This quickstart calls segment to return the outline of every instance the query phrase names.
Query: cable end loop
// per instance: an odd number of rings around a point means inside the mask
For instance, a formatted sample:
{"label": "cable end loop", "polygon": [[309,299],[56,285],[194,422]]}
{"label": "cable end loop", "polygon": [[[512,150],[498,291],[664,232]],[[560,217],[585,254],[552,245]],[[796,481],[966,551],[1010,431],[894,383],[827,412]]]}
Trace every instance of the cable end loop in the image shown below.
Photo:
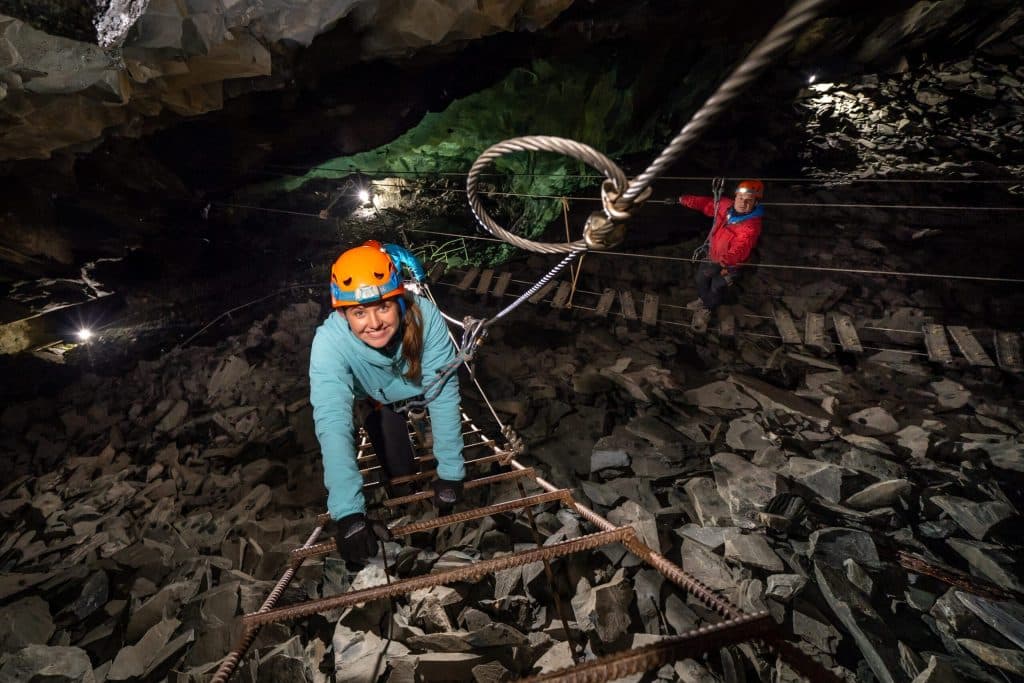
{"label": "cable end loop", "polygon": [[639,206],[651,196],[652,190],[649,186],[634,200],[629,205],[629,209],[621,209],[616,206],[623,193],[618,191],[615,184],[612,180],[608,179],[601,184],[601,196],[603,212],[594,212],[589,216],[584,229],[584,240],[589,248],[597,250],[605,250],[616,246],[624,240],[626,228],[625,222],[631,218],[631,213],[633,209]]}

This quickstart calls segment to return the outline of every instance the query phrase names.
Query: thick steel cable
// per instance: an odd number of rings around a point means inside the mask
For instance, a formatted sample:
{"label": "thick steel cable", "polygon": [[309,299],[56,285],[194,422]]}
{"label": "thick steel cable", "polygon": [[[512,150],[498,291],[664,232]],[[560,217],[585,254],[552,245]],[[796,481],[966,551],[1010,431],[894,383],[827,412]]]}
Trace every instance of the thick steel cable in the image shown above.
{"label": "thick steel cable", "polygon": [[541,253],[561,253],[586,250],[588,246],[584,239],[566,243],[543,243],[525,239],[505,230],[486,211],[477,192],[477,185],[482,171],[498,158],[512,152],[535,151],[553,152],[577,159],[602,172],[613,185],[616,192],[621,193],[627,188],[626,174],[612,160],[590,146],[568,139],[550,136],[524,136],[503,141],[488,148],[474,162],[468,174],[466,189],[470,207],[478,222],[490,232],[506,242],[523,249]]}
{"label": "thick steel cable", "polygon": [[538,291],[567,266],[587,250],[585,249],[574,249],[564,258],[550,271],[511,303],[490,319],[484,325],[488,327],[498,320],[509,313]]}
{"label": "thick steel cable", "polygon": [[[650,166],[631,182],[627,182],[624,172],[610,159],[587,145],[568,139],[549,136],[525,136],[504,141],[490,147],[477,158],[467,176],[467,195],[471,209],[478,222],[494,235],[519,248],[541,253],[561,253],[589,248],[586,240],[564,243],[543,243],[525,239],[506,231],[486,211],[477,193],[477,185],[481,174],[493,161],[507,153],[528,151],[549,151],[572,157],[602,172],[609,181],[618,197],[613,199],[613,208],[627,213],[634,206],[656,177],[680,155],[739,94],[755,80],[774,59],[796,39],[798,32],[817,16],[819,11],[829,0],[803,0],[792,7],[768,34],[695,114]],[[607,204],[604,211],[613,218]]]}
{"label": "thick steel cable", "polygon": [[817,17],[820,11],[830,0],[802,0],[794,5],[696,113],[652,164],[632,181],[620,199],[619,207],[629,208],[655,178],[678,158],[681,153],[702,133],[727,105],[731,104],[765,69],[770,63],[795,41],[800,30]]}

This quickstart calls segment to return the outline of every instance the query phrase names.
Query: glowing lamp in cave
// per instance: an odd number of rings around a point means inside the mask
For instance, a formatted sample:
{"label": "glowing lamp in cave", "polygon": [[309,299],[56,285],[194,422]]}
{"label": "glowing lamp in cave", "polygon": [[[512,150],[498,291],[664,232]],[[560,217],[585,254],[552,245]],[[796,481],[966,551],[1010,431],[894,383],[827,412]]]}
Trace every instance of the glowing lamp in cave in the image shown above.
{"label": "glowing lamp in cave", "polygon": [[76,335],[79,339],[84,342],[92,338],[93,333],[90,329],[86,328],[82,328],[77,331]]}
{"label": "glowing lamp in cave", "polygon": [[370,194],[368,190],[364,189],[360,189],[358,192],[358,198],[361,204],[365,204],[369,203],[370,199]]}
{"label": "glowing lamp in cave", "polygon": [[808,84],[813,84],[816,80],[816,74],[811,74],[808,78]]}

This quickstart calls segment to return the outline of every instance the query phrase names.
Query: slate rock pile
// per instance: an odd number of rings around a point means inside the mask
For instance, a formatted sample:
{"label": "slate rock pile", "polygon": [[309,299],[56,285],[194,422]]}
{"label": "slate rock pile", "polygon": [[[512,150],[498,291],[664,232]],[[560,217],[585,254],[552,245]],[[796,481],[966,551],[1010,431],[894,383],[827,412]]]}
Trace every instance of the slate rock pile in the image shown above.
{"label": "slate rock pile", "polygon": [[[218,348],[187,347],[152,362],[140,362],[132,373],[117,378],[88,375],[57,397],[8,406],[0,413],[3,435],[0,447],[7,474],[0,495],[0,568],[0,681],[83,681],[202,680],[237,637],[236,614],[257,609],[279,573],[288,549],[301,545],[325,499],[308,404],[308,348],[321,313],[319,304],[299,303],[253,325],[247,333],[223,342]],[[298,580],[287,598],[302,599],[312,587]]]}
{"label": "slate rock pile", "polygon": [[837,182],[846,177],[883,177],[897,174],[969,177],[980,176],[1016,177],[1024,170],[1024,155],[1019,141],[1024,130],[1024,68],[995,62],[991,57],[974,56],[960,61],[911,68],[894,75],[867,75],[855,84],[819,83],[811,85],[796,105],[806,111],[807,146],[802,156],[809,163],[808,171],[819,177],[829,177],[828,168],[848,169],[834,172]]}
{"label": "slate rock pile", "polygon": [[[769,609],[784,633],[804,651],[848,681],[999,681],[1024,676],[1020,522],[1024,445],[1019,378],[965,367],[943,369],[888,352],[865,356],[856,368],[838,366],[825,357],[785,350],[756,365],[744,361],[766,358],[754,341],[745,341],[713,370],[680,362],[663,329],[656,338],[620,327],[580,331],[573,342],[520,354],[507,348],[481,362],[484,375],[518,398],[499,404],[520,425],[533,457],[563,480],[580,480],[579,496],[602,514],[640,524],[667,556],[746,611]],[[657,591],[643,599],[636,608],[650,637],[673,633],[678,611],[674,591]],[[745,665],[765,681],[800,680],[785,665],[744,645]],[[931,568],[917,572],[900,565],[901,552]],[[708,669],[687,677],[675,671],[681,680],[720,680]],[[636,585],[643,585],[642,572],[621,563]],[[701,624],[699,605],[685,600],[686,611]],[[940,580],[932,569],[956,579]],[[677,680],[661,671],[659,680]]]}
{"label": "slate rock pile", "polygon": [[[1019,521],[1024,423],[1010,378],[871,355],[852,370],[807,352],[770,352],[741,336],[737,350],[709,348],[669,329],[653,334],[578,321],[540,347],[527,343],[512,321],[482,351],[477,370],[501,414],[520,431],[530,450],[523,458],[616,524],[629,524],[652,546],[746,611],[768,610],[791,641],[848,681],[998,680],[1023,675]],[[295,303],[213,348],[182,348],[119,379],[88,376],[50,403],[38,401],[3,410],[3,457],[20,469],[1,489],[0,681],[207,681],[238,635],[237,615],[257,610],[292,550],[306,540],[325,497],[308,401],[307,352],[321,307]],[[718,619],[618,545],[552,562],[551,580],[540,562],[477,580],[263,628],[237,675],[243,681],[500,681],[643,645]],[[302,567],[280,603],[285,604],[385,583],[385,565],[400,577],[445,570],[535,546],[527,517],[506,515],[385,543],[385,554],[357,573],[332,555]],[[647,674],[646,680],[723,681],[723,667],[742,667],[764,682],[800,679],[770,652],[747,644],[698,661],[688,659]],[[548,544],[593,531],[575,515],[552,504],[535,511],[535,523]],[[522,495],[512,484],[470,496],[470,506]],[[900,565],[900,551],[957,579],[938,579]],[[429,505],[403,510],[402,524],[434,515]],[[471,414],[485,414],[467,385],[463,401]]]}

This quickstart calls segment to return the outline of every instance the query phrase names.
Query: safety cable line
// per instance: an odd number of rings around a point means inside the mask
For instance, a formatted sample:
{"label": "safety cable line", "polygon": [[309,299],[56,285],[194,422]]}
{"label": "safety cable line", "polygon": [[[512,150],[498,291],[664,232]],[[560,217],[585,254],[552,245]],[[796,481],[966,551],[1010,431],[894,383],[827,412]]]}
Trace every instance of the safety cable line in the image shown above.
{"label": "safety cable line", "polygon": [[[890,271],[863,269],[851,269],[817,266],[802,266],[798,265],[757,263],[750,265],[760,268],[767,268],[845,273],[900,277],[915,277],[939,279],[952,279],[1020,284],[1024,284],[1024,279],[1016,278],[999,278],[995,277],[952,274],[943,274],[923,273],[904,271]],[[605,251],[594,250],[593,253],[598,253],[614,256],[695,263],[708,262],[690,258],[658,255],[654,254],[637,254],[625,252]],[[411,232],[489,241],[502,241],[494,238],[426,230],[415,228],[406,228]]]}
{"label": "safety cable line", "polygon": [[[760,205],[768,207],[799,207],[822,208],[867,209],[921,210],[976,211],[991,211],[1024,212],[1024,206],[929,205],[853,203],[805,202],[759,202]],[[601,197],[553,195],[498,191],[480,191],[483,195],[490,196],[556,200],[568,199],[572,201],[601,202]],[[459,188],[429,187],[419,187],[414,190],[420,192],[424,191],[440,193],[467,193],[467,189]],[[232,204],[225,202],[210,202],[216,205],[265,210],[287,213],[286,210]],[[649,200],[645,203],[674,206],[679,203],[677,199],[663,199],[659,200]],[[402,188],[400,185],[377,183],[376,186],[381,187]],[[319,214],[310,213],[306,215],[319,217]],[[356,193],[350,197],[357,198]]]}
{"label": "safety cable line", "polygon": [[[910,178],[844,177],[840,179],[808,176],[796,177],[771,177],[754,175],[698,176],[661,175],[658,180],[695,181],[709,181],[721,176],[728,180],[740,180],[755,176],[764,182],[815,183],[832,186],[850,183],[867,184],[875,183],[890,184],[989,184],[1012,185],[1024,183],[1024,177],[1012,178],[948,178],[944,177],[922,178]],[[262,168],[292,169],[304,171],[304,175],[317,170],[370,176],[391,175],[405,175],[429,177],[452,177],[465,178],[468,172],[454,171],[421,171],[390,169],[342,168],[326,166],[307,166],[266,163],[259,169],[249,169],[239,164],[211,163],[214,167],[237,169],[246,172],[295,178],[303,176],[281,171],[266,171]],[[509,171],[505,172],[483,173],[480,177],[556,177],[601,180],[604,176],[595,174],[549,173]],[[212,165],[204,162],[204,167]]]}
{"label": "safety cable line", "polygon": [[[992,179],[946,178],[941,177],[904,179],[896,178],[880,178],[846,177],[841,179],[808,177],[771,177],[757,176],[764,182],[813,183],[832,185],[839,185],[847,183],[922,184],[990,184],[1011,185],[1024,183],[1024,177],[1018,178]],[[266,168],[288,168],[310,172],[320,170],[365,175],[406,175],[430,177],[466,177],[467,172],[435,171],[417,171],[390,169],[356,169],[319,166],[310,167],[275,164],[264,164]],[[604,176],[597,174],[547,173],[507,171],[481,174],[481,177],[553,177],[602,180]],[[689,181],[705,181],[714,180],[716,176],[695,176],[661,175],[658,180]],[[749,176],[727,176],[723,176],[727,181],[744,179]],[[280,173],[280,177],[302,177],[292,174]],[[239,166],[227,166],[231,168],[242,168]],[[257,169],[250,172],[262,172]]]}

